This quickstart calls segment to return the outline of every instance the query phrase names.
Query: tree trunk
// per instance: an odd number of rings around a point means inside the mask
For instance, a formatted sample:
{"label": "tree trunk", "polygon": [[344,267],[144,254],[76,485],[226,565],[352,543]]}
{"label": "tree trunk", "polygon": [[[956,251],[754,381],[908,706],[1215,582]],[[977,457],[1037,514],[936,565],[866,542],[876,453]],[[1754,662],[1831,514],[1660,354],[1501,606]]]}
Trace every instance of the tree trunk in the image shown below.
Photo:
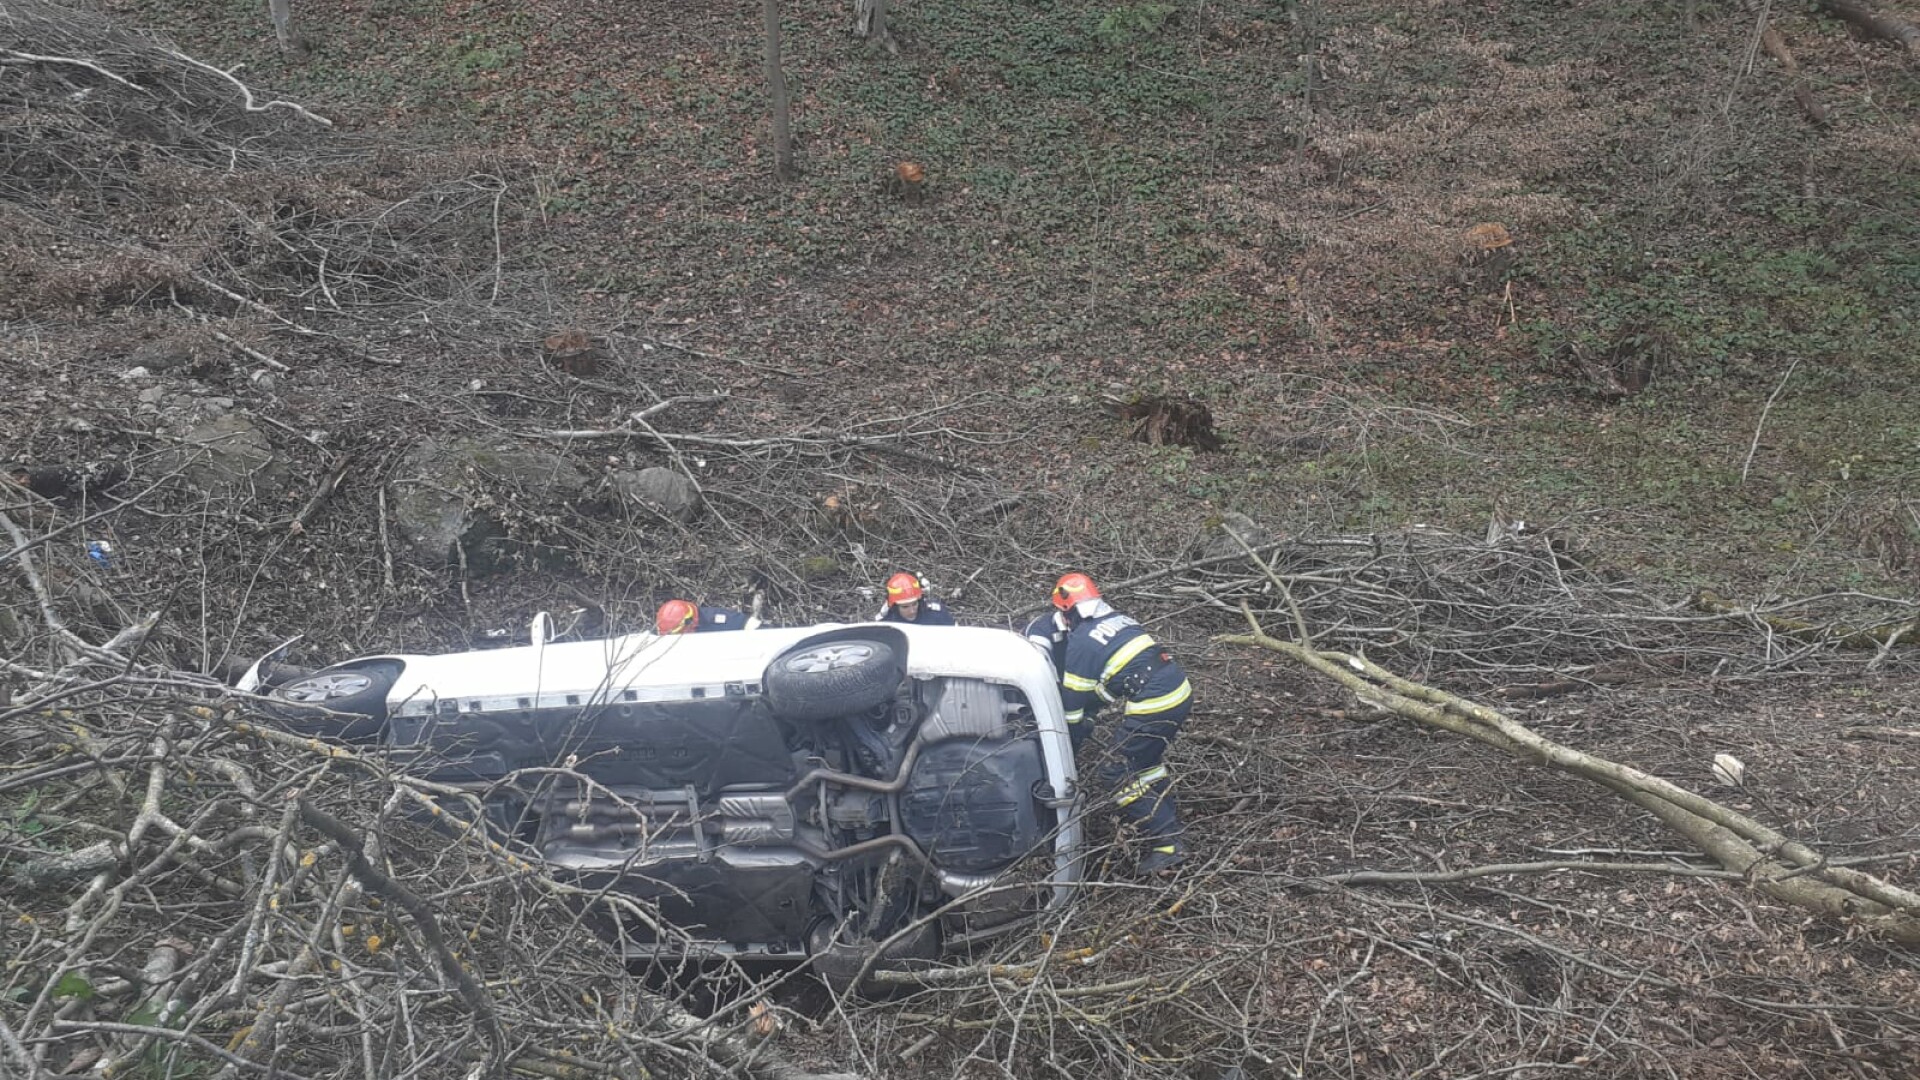
{"label": "tree trunk", "polygon": [[889,33],[887,23],[888,0],[856,0],[856,13],[855,32],[858,37],[883,46],[891,54],[897,55],[899,50]]}
{"label": "tree trunk", "polygon": [[776,175],[780,180],[790,180],[795,175],[790,128],[790,103],[788,89],[781,67],[780,44],[780,0],[764,0],[765,42],[765,63],[771,101],[771,123]]}
{"label": "tree trunk", "polygon": [[308,46],[304,39],[294,28],[291,21],[290,0],[269,0],[269,11],[282,52],[297,58],[304,58],[308,53]]}

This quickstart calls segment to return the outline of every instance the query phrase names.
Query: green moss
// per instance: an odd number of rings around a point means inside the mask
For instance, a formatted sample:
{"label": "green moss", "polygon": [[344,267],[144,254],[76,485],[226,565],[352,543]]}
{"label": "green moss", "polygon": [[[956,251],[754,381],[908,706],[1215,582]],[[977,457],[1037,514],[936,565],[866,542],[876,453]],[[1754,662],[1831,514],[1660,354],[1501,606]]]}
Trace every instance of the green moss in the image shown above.
{"label": "green moss", "polygon": [[814,583],[825,581],[839,576],[842,572],[842,567],[834,557],[826,555],[814,555],[801,558],[795,568],[803,580]]}

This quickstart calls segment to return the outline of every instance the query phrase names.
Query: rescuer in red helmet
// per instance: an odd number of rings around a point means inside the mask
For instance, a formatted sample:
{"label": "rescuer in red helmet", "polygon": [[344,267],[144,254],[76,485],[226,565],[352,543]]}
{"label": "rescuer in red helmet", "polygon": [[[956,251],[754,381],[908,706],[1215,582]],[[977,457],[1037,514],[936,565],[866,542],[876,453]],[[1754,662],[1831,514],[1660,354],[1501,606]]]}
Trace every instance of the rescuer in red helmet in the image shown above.
{"label": "rescuer in red helmet", "polygon": [[671,599],[661,605],[657,612],[655,625],[657,633],[662,635],[739,630],[748,628],[750,620],[744,613],[730,609],[697,605],[684,599]]}
{"label": "rescuer in red helmet", "polygon": [[926,595],[926,582],[916,574],[902,571],[891,575],[886,582],[886,605],[878,617],[878,621],[904,623],[932,626],[956,626],[955,619],[941,602]]}
{"label": "rescuer in red helmet", "polygon": [[1072,572],[1059,578],[1049,598],[1069,628],[1060,669],[1063,705],[1075,748],[1083,744],[1102,705],[1121,702],[1124,711],[1114,735],[1115,759],[1097,770],[1097,779],[1112,794],[1114,805],[1139,829],[1151,846],[1140,862],[1142,873],[1168,872],[1185,860],[1186,846],[1164,754],[1191,712],[1192,687],[1182,668],[1135,620],[1108,605],[1090,576]]}

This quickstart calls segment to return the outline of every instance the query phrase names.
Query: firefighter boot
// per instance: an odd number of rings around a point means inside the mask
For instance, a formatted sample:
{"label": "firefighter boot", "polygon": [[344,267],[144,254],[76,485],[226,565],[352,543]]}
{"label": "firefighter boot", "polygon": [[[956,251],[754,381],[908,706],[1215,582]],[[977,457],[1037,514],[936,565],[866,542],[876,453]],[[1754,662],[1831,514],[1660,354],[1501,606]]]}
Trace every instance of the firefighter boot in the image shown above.
{"label": "firefighter boot", "polygon": [[1186,845],[1178,835],[1158,841],[1139,861],[1139,872],[1144,876],[1158,876],[1170,873],[1185,861],[1187,853]]}
{"label": "firefighter boot", "polygon": [[1172,870],[1185,860],[1186,850],[1176,802],[1171,790],[1171,778],[1165,764],[1156,764],[1135,774],[1119,786],[1114,795],[1114,803],[1136,827],[1150,847],[1138,865],[1142,874],[1162,874]]}

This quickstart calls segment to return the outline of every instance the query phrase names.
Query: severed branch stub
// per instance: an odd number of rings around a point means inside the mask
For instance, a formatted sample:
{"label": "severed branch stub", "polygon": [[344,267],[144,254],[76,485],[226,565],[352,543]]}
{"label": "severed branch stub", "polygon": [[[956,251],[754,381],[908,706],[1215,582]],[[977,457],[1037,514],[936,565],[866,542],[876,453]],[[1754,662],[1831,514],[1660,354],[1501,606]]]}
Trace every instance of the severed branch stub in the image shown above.
{"label": "severed branch stub", "polygon": [[[1524,760],[1589,780],[1642,807],[1766,895],[1829,918],[1846,921],[1905,945],[1920,945],[1920,894],[1858,870],[1834,865],[1824,854],[1744,814],[1649,773],[1552,741],[1495,709],[1396,675],[1356,654],[1321,649],[1270,636],[1244,602],[1240,607],[1251,632],[1218,637],[1219,642],[1261,648],[1290,657],[1343,685],[1365,702],[1423,725],[1463,735]],[[1284,593],[1285,585],[1264,561],[1252,555]],[[1305,623],[1294,608],[1295,628],[1307,642]]]}
{"label": "severed branch stub", "polygon": [[1762,30],[1761,41],[1763,49],[1779,63],[1791,81],[1791,90],[1798,105],[1809,120],[1817,125],[1826,125],[1829,120],[1826,110],[1812,94],[1806,75],[1800,68],[1782,36],[1773,26],[1769,25]]}

